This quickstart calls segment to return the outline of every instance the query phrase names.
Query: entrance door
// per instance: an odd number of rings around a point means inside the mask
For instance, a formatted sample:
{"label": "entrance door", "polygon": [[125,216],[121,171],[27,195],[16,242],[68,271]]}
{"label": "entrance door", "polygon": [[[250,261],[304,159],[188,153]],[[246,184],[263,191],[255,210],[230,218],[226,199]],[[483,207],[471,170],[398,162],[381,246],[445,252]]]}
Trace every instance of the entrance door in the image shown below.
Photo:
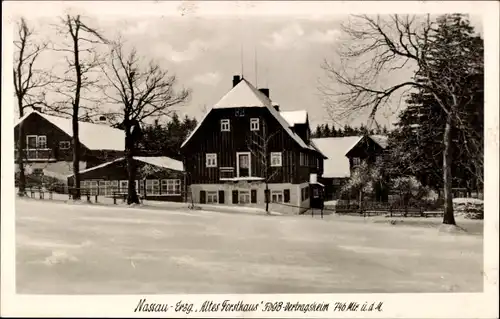
{"label": "entrance door", "polygon": [[238,163],[238,177],[249,177],[250,175],[250,153],[237,153]]}

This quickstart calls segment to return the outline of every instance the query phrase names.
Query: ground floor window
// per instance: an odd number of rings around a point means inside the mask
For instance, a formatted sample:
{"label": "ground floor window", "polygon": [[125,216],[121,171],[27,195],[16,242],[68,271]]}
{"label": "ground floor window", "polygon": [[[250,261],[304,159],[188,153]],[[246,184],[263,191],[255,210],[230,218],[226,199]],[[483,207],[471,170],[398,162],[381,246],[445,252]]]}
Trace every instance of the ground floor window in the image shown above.
{"label": "ground floor window", "polygon": [[146,182],[146,194],[149,195],[159,195],[160,186],[159,181],[160,180],[155,180],[147,179]]}
{"label": "ground floor window", "polygon": [[119,192],[128,192],[128,180],[122,180],[120,181],[119,182]]}
{"label": "ground floor window", "polygon": [[211,204],[216,203],[218,203],[217,192],[215,191],[211,191],[207,192],[207,203]]}
{"label": "ground floor window", "polygon": [[80,186],[81,190],[88,191],[90,195],[97,195],[99,186],[98,185],[98,181],[86,180],[85,181],[81,181]]}
{"label": "ground floor window", "polygon": [[239,203],[244,204],[249,204],[250,202],[250,192],[246,190],[240,190],[239,193]]}
{"label": "ground floor window", "polygon": [[165,179],[161,181],[161,193],[164,195],[181,195],[181,183],[180,179]]}
{"label": "ground floor window", "polygon": [[283,201],[283,191],[279,190],[272,190],[271,193],[271,201],[274,203],[282,203]]}

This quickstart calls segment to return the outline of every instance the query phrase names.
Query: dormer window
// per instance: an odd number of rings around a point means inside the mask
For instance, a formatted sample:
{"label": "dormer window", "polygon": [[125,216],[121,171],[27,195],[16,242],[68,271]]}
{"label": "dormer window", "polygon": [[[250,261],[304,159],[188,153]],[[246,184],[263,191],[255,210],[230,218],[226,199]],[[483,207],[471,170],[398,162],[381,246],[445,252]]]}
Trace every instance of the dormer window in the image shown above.
{"label": "dormer window", "polygon": [[244,117],[245,115],[245,110],[243,108],[239,108],[235,110],[235,116],[238,117]]}
{"label": "dormer window", "polygon": [[250,121],[250,127],[251,131],[259,131],[259,118],[252,118]]}
{"label": "dormer window", "polygon": [[221,120],[221,131],[230,131],[230,120],[228,119],[225,119]]}

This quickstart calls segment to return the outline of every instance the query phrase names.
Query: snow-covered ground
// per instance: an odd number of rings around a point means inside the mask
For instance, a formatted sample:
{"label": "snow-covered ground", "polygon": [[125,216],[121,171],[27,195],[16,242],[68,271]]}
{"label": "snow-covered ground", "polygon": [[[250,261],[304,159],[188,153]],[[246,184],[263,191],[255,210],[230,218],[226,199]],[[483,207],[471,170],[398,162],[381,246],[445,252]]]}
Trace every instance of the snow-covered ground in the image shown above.
{"label": "snow-covered ground", "polygon": [[439,232],[436,227],[401,227],[368,219],[328,216],[321,220],[318,216],[267,216],[260,214],[225,214],[203,210],[189,210],[184,207],[147,209],[143,207],[128,208],[118,205],[69,205],[61,201],[16,199],[17,293],[87,294],[92,293],[108,294],[193,293],[274,293],[419,292],[477,292],[482,290],[483,239],[480,234],[459,234]]}

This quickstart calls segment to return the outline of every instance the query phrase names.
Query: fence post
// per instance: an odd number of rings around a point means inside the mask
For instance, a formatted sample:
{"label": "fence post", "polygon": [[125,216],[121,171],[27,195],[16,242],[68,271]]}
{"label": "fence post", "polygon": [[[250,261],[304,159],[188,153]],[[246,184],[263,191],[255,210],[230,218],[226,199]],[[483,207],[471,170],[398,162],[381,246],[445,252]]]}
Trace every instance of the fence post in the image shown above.
{"label": "fence post", "polygon": [[41,186],[38,186],[39,195],[39,199],[42,199],[42,195]]}
{"label": "fence post", "polygon": [[113,204],[117,205],[115,204],[117,204],[116,199],[116,192],[113,192]]}
{"label": "fence post", "polygon": [[88,191],[86,192],[87,200],[89,203],[90,201],[90,192]]}
{"label": "fence post", "polygon": [[99,202],[98,201],[98,194],[96,194],[95,197],[95,203]]}
{"label": "fence post", "polygon": [[53,198],[53,192],[51,191],[49,191],[49,199],[52,200]]}

